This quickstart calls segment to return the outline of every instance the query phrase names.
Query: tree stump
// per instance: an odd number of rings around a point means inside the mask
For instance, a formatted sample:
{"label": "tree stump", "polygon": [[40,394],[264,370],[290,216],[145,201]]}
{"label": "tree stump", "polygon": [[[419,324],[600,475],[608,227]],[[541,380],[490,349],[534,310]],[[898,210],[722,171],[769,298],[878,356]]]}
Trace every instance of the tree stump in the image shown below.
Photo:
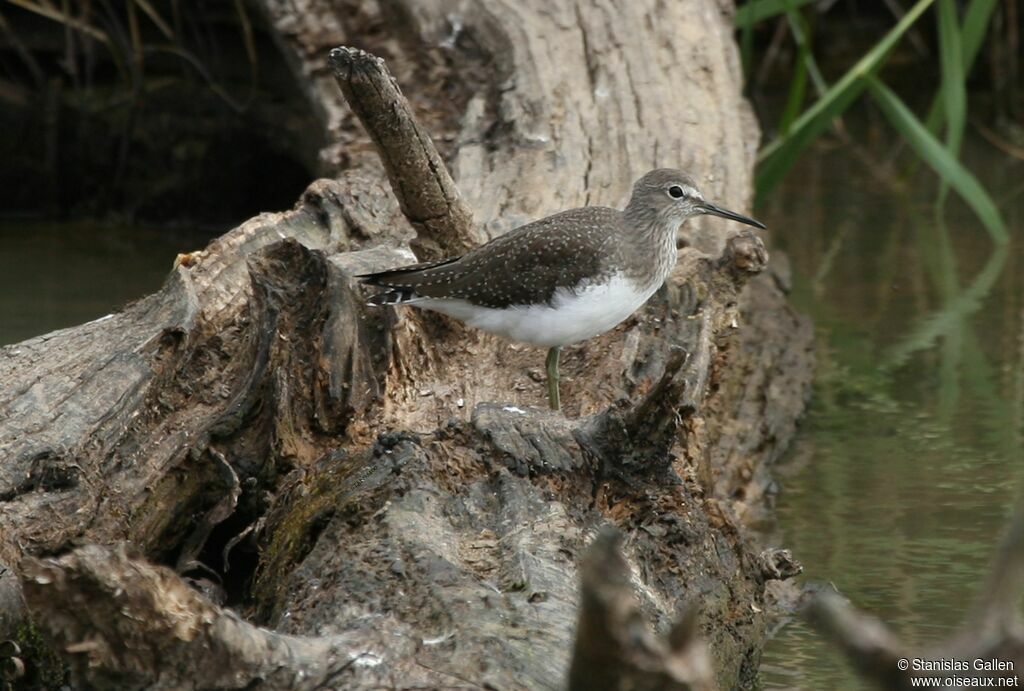
{"label": "tree stump", "polygon": [[[568,682],[578,608],[577,569],[586,545],[606,525],[618,528],[640,616],[661,632],[690,611],[664,658],[667,669],[698,634],[710,645],[715,681],[724,688],[753,678],[764,628],[763,582],[784,575],[767,567],[742,532],[741,516],[766,486],[765,468],[787,444],[807,396],[811,369],[809,324],[784,303],[784,277],[770,268],[760,239],[701,224],[684,234],[677,272],[646,308],[613,331],[562,355],[564,416],[544,410],[541,351],[508,344],[429,314],[367,307],[355,274],[466,248],[529,219],[583,203],[620,204],[635,176],[659,164],[691,169],[709,195],[737,209],[747,200],[757,131],[742,99],[728,11],[711,0],[690,3],[406,2],[352,3],[340,20],[326,0],[292,4],[264,0],[266,14],[339,145],[324,153],[338,177],[314,182],[291,212],[260,215],[176,263],[162,290],[106,318],[0,349],[0,638],[17,638],[26,678],[40,684],[60,673],[44,664],[45,639],[78,683],[107,688],[285,688],[559,688]],[[355,49],[326,55],[336,41],[358,39],[397,67],[394,83],[382,63]],[[337,103],[342,90],[371,132],[368,138]],[[397,87],[360,102],[358,80]],[[411,83],[408,103],[396,88]]]}

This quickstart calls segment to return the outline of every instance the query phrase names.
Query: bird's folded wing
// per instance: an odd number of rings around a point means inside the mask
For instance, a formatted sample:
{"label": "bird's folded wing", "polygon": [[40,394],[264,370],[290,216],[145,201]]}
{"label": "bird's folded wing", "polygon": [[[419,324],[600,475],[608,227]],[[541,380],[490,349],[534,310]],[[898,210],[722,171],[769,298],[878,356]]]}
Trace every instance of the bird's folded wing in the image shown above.
{"label": "bird's folded wing", "polygon": [[608,209],[607,220],[592,207],[564,212],[518,228],[462,256],[431,263],[408,266],[361,276],[366,283],[398,290],[407,294],[402,301],[414,300],[418,298],[459,299],[484,307],[503,308],[512,306],[550,303],[557,289],[578,287],[584,280],[600,279],[606,272],[609,258],[608,244],[618,241],[618,212]]}

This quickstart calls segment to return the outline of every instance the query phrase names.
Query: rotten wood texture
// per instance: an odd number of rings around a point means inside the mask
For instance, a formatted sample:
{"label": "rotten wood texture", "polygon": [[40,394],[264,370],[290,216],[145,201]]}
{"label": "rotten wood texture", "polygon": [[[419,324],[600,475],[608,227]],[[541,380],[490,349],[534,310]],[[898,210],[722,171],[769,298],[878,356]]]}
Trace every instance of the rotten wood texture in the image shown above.
{"label": "rotten wood texture", "polygon": [[46,621],[48,631],[70,656],[73,678],[100,689],[267,689],[284,688],[304,690],[341,688],[352,667],[371,666],[375,658],[373,642],[360,640],[355,636],[299,637],[278,634],[243,621],[234,612],[216,606],[172,570],[129,558],[123,546],[117,549],[90,545],[75,550],[57,559],[26,559],[22,566],[25,599],[36,615]]}
{"label": "rotten wood texture", "polygon": [[[603,469],[623,476],[640,475],[655,479],[671,465],[672,457],[669,452],[676,441],[683,419],[694,415],[706,394],[715,350],[711,344],[715,328],[712,319],[716,310],[703,303],[695,291],[690,291],[679,306],[683,311],[693,315],[696,328],[680,333],[681,339],[673,342],[672,350],[657,384],[635,405],[612,407],[590,421],[577,433],[577,439],[586,450],[600,460]],[[766,268],[768,256],[761,241],[750,231],[743,231],[728,240],[723,254],[715,262],[699,261],[688,264],[689,279],[704,287],[712,287],[718,275],[739,286]],[[719,296],[733,292],[721,285],[717,290]]]}
{"label": "rotten wood texture", "polygon": [[[275,506],[266,517],[262,560],[254,586],[261,617],[288,632],[374,631],[396,639],[419,637],[442,641],[417,652],[424,669],[500,688],[557,688],[564,677],[574,617],[577,557],[597,527],[609,521],[628,533],[627,554],[641,569],[647,590],[641,595],[644,611],[662,627],[670,622],[678,602],[691,598],[705,601],[703,624],[721,662],[735,665],[721,683],[731,686],[737,674],[755,673],[746,640],[757,635],[764,622],[756,613],[763,583],[761,569],[742,537],[715,529],[702,505],[703,490],[686,464],[666,450],[680,425],[678,406],[643,396],[579,421],[516,402],[478,405],[469,424],[454,416],[427,434],[386,434],[371,447],[323,457],[303,473],[286,478]],[[699,344],[703,324],[725,320],[741,283],[729,279],[730,290],[708,295],[698,309],[709,317],[687,312],[662,324],[667,340]],[[725,261],[703,257],[694,260],[693,295],[706,285],[701,277],[734,272]],[[613,459],[629,438],[647,450],[650,467],[617,464]],[[706,370],[678,370],[679,381],[659,390],[699,392]],[[608,427],[604,417],[611,416],[620,435],[594,435],[588,430]],[[703,339],[708,352],[694,353],[694,362],[715,360],[715,346]],[[642,439],[648,430],[660,430],[661,440]],[[430,683],[426,678],[411,677],[408,683]]]}
{"label": "rotten wood texture", "polygon": [[[960,688],[974,686],[1017,686],[1024,675],[1024,623],[1020,615],[1021,596],[1024,591],[1024,502],[1020,502],[997,551],[989,577],[960,629],[941,642],[920,650],[906,644],[880,620],[858,611],[838,593],[826,591],[810,598],[804,614],[811,624],[840,647],[859,672],[881,689],[899,691],[920,688],[922,678],[950,679],[950,684],[932,688]],[[940,669],[933,671],[917,669],[911,662],[918,659],[928,661],[957,661],[966,664],[966,669]],[[978,667],[976,661],[987,663],[1004,663],[1008,668]],[[907,662],[906,669],[901,669],[900,661]]]}
{"label": "rotten wood texture", "polygon": [[[782,451],[808,392],[810,329],[786,304],[779,271],[764,271],[764,246],[749,233],[731,239],[721,225],[687,233],[677,270],[649,306],[610,333],[566,351],[561,362],[567,417],[544,411],[543,353],[451,327],[425,314],[367,308],[354,275],[412,261],[411,240],[451,243],[401,214],[379,164],[363,154],[384,136],[365,137],[345,114],[334,131],[345,150],[338,179],[314,182],[292,212],[259,216],[177,262],[161,291],[101,320],[0,349],[0,564],[38,575],[27,556],[59,555],[82,544],[129,543],[144,559],[172,567],[201,590],[282,635],[375,642],[377,658],[345,667],[343,688],[373,688],[383,684],[558,688],[565,682],[576,619],[577,563],[592,535],[609,523],[623,532],[623,553],[635,567],[639,609],[658,630],[670,629],[683,602],[701,602],[700,629],[712,652],[716,682],[726,688],[751,683],[764,630],[764,582],[788,571],[769,569],[744,537],[738,519],[761,488],[762,466]],[[398,79],[411,75],[410,117],[436,136],[485,237],[572,205],[620,202],[636,174],[656,165],[687,166],[724,205],[744,208],[757,132],[742,101],[729,17],[711,0],[680,4],[577,2],[344,2],[354,10],[339,19],[332,1],[265,2],[264,9],[312,99],[322,92],[329,38],[339,32],[385,46]],[[110,655],[90,666],[87,637],[59,651],[81,682],[136,679],[133,658]],[[86,629],[45,613],[73,605],[52,588],[47,604],[31,598],[36,629],[65,643]],[[170,577],[134,560],[119,561],[143,589]],[[298,658],[263,688],[301,688],[286,675],[311,663]],[[44,568],[81,568],[88,553],[78,549]],[[211,603],[182,595],[187,612],[221,616]],[[28,679],[50,673],[38,657],[25,656]],[[22,614],[4,610],[16,631]]]}

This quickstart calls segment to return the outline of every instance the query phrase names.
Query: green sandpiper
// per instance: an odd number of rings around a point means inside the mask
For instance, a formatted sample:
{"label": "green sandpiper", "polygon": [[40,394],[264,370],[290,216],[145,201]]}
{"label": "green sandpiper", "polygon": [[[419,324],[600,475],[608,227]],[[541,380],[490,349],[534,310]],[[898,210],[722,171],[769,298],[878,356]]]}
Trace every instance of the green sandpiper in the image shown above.
{"label": "green sandpiper", "polygon": [[676,232],[691,217],[710,214],[764,229],[763,223],[706,201],[690,176],[676,169],[654,169],[637,180],[625,210],[592,206],[563,211],[515,229],[460,256],[359,276],[367,284],[386,289],[370,298],[370,305],[409,305],[446,314],[469,325],[511,340],[548,348],[547,367],[549,404],[554,411],[560,408],[558,362],[561,347],[597,336],[619,324],[646,302],[666,280],[677,261]]}

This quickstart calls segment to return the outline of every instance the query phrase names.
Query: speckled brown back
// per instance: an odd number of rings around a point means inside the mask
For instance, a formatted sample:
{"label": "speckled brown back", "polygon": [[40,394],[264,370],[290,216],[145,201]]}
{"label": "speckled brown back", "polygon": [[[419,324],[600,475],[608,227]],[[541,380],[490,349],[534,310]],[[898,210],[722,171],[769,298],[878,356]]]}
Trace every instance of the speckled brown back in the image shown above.
{"label": "speckled brown back", "polygon": [[464,299],[473,304],[485,307],[502,308],[517,305],[550,303],[557,288],[573,288],[585,281],[604,281],[622,262],[621,242],[625,239],[622,211],[602,207],[587,207],[562,212],[520,227],[457,258],[399,268],[362,277],[366,283],[393,289],[397,299],[380,300],[382,304],[404,301],[418,297]]}

